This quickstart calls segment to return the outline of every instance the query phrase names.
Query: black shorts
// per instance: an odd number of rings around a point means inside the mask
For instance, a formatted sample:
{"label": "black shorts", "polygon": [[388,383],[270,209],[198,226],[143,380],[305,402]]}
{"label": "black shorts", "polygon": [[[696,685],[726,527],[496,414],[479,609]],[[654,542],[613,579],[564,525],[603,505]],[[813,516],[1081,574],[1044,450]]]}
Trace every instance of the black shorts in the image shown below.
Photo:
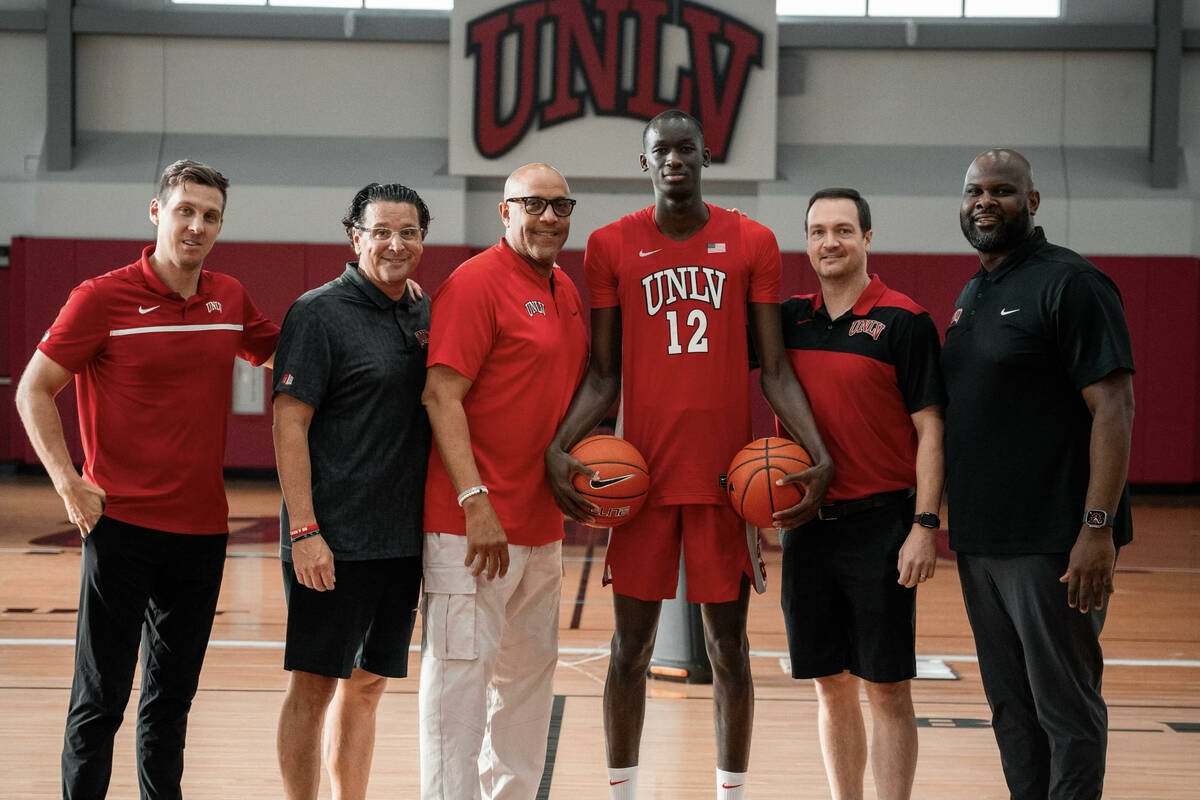
{"label": "black shorts", "polygon": [[782,533],[783,561],[781,599],[794,678],[812,678],[840,674],[844,669],[869,682],[890,683],[915,677],[915,590],[898,585],[897,555],[912,527],[914,499],[909,498],[836,521],[814,520],[802,527]]}
{"label": "black shorts", "polygon": [[357,561],[335,561],[336,590],[321,592],[305,587],[297,580],[292,562],[282,561],[284,593],[288,611],[284,668],[337,678],[349,678],[355,666],[380,676],[400,678],[407,675],[409,649],[417,610],[422,574],[422,559],[417,557]]}

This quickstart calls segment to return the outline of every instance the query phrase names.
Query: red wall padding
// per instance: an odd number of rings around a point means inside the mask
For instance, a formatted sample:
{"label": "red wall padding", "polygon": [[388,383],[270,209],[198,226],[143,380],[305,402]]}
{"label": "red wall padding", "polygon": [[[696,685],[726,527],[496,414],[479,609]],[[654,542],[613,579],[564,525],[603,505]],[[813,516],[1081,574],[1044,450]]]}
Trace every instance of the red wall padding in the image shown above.
{"label": "red wall padding", "polygon": [[[1091,259],[1116,281],[1122,292],[1133,339],[1137,372],[1134,383],[1137,406],[1130,479],[1139,483],[1200,483],[1200,298],[1200,258],[1103,256]],[[138,241],[19,238],[13,241],[10,270],[0,270],[0,307],[8,308],[7,325],[0,327],[0,374],[11,374],[14,381],[69,292],[80,281],[135,260],[145,243]],[[353,252],[344,245],[219,242],[209,258],[209,265],[239,278],[264,313],[280,322],[297,295],[338,275]],[[940,330],[945,330],[961,287],[979,267],[973,255],[875,254],[870,256],[870,268],[895,289],[907,293],[927,308]],[[232,415],[226,463],[232,467],[273,467],[269,412],[261,416]],[[0,460],[33,463],[37,461],[16,417],[11,387],[0,387]],[[417,278],[428,291],[434,289],[458,264],[477,251],[467,246],[427,246]],[[815,291],[817,284],[803,252],[784,253],[784,296]],[[68,387],[59,398],[69,445],[80,460],[73,387]],[[582,251],[562,252],[560,261],[588,300],[582,273]],[[768,433],[773,427],[771,413],[760,397],[755,397],[755,432]]]}

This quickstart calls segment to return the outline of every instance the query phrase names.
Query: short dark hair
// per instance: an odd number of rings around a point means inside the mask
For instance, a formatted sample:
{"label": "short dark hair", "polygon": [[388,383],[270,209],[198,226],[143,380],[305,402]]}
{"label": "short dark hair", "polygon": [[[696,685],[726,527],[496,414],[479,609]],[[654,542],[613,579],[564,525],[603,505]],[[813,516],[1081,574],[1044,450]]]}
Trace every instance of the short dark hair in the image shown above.
{"label": "short dark hair", "polygon": [[356,193],[345,216],[341,221],[349,238],[353,241],[353,229],[362,224],[367,207],[376,202],[389,202],[412,204],[417,210],[419,223],[423,238],[427,233],[431,217],[427,206],[416,191],[399,183],[380,184],[374,182],[364,187]]}
{"label": "short dark hair", "polygon": [[227,198],[227,190],[230,184],[228,179],[217,170],[205,164],[189,159],[181,159],[167,166],[161,175],[157,197],[160,204],[165,203],[170,192],[175,187],[188,182],[216,188],[220,191],[222,198],[222,208],[224,208]]}
{"label": "short dark hair", "polygon": [[643,144],[643,149],[645,149],[648,136],[651,129],[662,122],[671,121],[682,121],[693,127],[700,139],[700,145],[704,145],[704,134],[702,125],[696,118],[679,109],[669,109],[658,114],[645,125],[642,138]]}
{"label": "short dark hair", "polygon": [[854,202],[857,208],[861,232],[865,233],[871,230],[871,214],[869,205],[859,192],[853,188],[832,187],[818,190],[810,197],[805,216],[805,227],[807,231],[807,216],[815,202],[822,199],[848,199]]}

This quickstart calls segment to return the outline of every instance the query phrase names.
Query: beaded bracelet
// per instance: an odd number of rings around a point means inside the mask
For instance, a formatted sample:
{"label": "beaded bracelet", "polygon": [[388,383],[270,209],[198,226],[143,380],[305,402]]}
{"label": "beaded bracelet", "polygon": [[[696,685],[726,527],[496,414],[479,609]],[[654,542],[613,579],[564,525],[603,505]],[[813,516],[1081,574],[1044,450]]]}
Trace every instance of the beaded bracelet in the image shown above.
{"label": "beaded bracelet", "polygon": [[460,493],[457,497],[457,504],[461,507],[466,499],[478,494],[488,494],[488,490],[486,486],[482,485],[478,485],[469,488]]}

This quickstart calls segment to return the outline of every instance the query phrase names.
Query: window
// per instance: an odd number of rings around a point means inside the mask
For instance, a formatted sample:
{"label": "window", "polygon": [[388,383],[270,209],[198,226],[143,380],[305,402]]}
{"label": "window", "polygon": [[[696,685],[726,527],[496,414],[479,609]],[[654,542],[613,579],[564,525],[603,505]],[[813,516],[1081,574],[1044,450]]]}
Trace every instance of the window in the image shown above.
{"label": "window", "polygon": [[[1061,14],[1061,0],[777,0],[777,14],[785,16],[860,17],[1015,18],[1058,18]],[[171,0],[174,4],[331,8],[452,10],[454,0]]]}
{"label": "window", "polygon": [[999,17],[1058,18],[1061,14],[1061,0],[777,0],[777,13],[782,16],[892,17],[941,17],[946,18]]}
{"label": "window", "polygon": [[316,8],[345,8],[390,9],[450,10],[453,4],[451,0],[170,0],[176,4],[244,6],[299,7]]}

